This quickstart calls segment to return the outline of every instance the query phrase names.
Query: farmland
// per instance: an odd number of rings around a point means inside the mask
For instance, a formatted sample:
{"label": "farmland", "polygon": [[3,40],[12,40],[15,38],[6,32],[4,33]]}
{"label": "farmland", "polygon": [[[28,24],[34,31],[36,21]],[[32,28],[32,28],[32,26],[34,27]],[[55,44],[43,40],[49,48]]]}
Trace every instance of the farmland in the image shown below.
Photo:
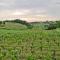
{"label": "farmland", "polygon": [[[25,25],[23,30],[23,27],[20,25],[14,24],[13,26],[10,22],[10,26],[9,23],[4,26],[6,27],[0,28],[0,60],[60,60],[60,28],[59,28],[52,30],[44,30],[40,28],[36,27],[35,27],[32,29],[26,29],[26,27]],[[16,25],[16,30],[15,28]]]}

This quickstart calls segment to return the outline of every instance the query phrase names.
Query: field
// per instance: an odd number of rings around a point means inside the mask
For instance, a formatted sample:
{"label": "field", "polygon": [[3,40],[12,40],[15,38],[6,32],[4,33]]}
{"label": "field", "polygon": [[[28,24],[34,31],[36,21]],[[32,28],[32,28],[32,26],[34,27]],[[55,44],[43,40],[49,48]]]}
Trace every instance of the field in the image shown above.
{"label": "field", "polygon": [[[26,29],[19,29],[20,26],[15,29],[15,28],[14,26],[14,30],[13,27],[10,25],[6,25],[4,28],[0,28],[0,60],[60,60],[60,29],[59,28],[52,30],[44,30],[40,28]],[[17,25],[13,25],[15,26]],[[9,26],[9,28],[7,27]]]}

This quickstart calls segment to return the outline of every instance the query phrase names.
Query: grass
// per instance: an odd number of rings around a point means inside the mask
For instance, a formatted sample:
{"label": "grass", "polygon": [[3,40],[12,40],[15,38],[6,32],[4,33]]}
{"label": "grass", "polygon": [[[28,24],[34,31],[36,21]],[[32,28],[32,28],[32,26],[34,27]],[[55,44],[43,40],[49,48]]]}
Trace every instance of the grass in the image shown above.
{"label": "grass", "polygon": [[14,30],[20,30],[27,29],[27,26],[17,23],[6,22],[4,26],[3,24],[3,28],[1,25],[0,28],[7,29],[8,29],[11,30],[9,29]]}
{"label": "grass", "polygon": [[26,29],[22,30],[18,29],[13,29],[7,30],[9,29],[2,29],[1,27],[0,32],[0,60],[60,60],[60,29],[50,30],[35,29]]}

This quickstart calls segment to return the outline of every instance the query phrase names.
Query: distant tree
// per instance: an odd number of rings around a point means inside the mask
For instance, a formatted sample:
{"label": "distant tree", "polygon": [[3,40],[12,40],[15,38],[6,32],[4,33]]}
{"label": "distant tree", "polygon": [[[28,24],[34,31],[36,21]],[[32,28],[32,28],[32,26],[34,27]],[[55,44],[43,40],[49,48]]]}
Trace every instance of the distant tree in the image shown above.
{"label": "distant tree", "polygon": [[4,26],[5,25],[5,21],[3,21]]}
{"label": "distant tree", "polygon": [[13,19],[13,22],[22,24],[27,26],[28,29],[31,29],[33,26],[29,23],[25,21],[19,19],[15,19],[14,21]]}
{"label": "distant tree", "polygon": [[2,21],[0,21],[0,26],[2,23]]}
{"label": "distant tree", "polygon": [[60,21],[56,21],[58,29],[59,27],[60,29]]}
{"label": "distant tree", "polygon": [[25,21],[18,19],[14,19],[16,20],[8,20],[10,21],[6,20],[5,22],[10,22],[22,24],[27,26],[28,29],[31,29],[33,26],[29,23]]}
{"label": "distant tree", "polygon": [[28,29],[34,28],[32,27],[34,26],[29,23],[26,24],[26,25]]}
{"label": "distant tree", "polygon": [[50,30],[55,29],[57,28],[57,24],[54,22],[49,22],[46,24],[45,25],[46,30]]}

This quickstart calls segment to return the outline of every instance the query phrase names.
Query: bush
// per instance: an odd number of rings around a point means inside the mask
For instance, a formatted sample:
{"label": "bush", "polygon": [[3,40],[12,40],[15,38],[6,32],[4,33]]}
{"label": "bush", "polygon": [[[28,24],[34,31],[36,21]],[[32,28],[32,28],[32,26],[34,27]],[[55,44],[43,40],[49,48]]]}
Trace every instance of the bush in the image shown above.
{"label": "bush", "polygon": [[58,29],[59,27],[60,29],[60,21],[56,21]]}
{"label": "bush", "polygon": [[26,25],[28,29],[32,29],[34,27],[30,24],[28,24]]}
{"label": "bush", "polygon": [[0,26],[2,23],[2,21],[0,21]]}
{"label": "bush", "polygon": [[30,56],[26,59],[29,60],[33,60],[35,59],[31,56]]}
{"label": "bush", "polygon": [[56,22],[50,22],[47,24],[45,24],[45,29],[48,30],[56,29],[57,27],[57,26]]}

